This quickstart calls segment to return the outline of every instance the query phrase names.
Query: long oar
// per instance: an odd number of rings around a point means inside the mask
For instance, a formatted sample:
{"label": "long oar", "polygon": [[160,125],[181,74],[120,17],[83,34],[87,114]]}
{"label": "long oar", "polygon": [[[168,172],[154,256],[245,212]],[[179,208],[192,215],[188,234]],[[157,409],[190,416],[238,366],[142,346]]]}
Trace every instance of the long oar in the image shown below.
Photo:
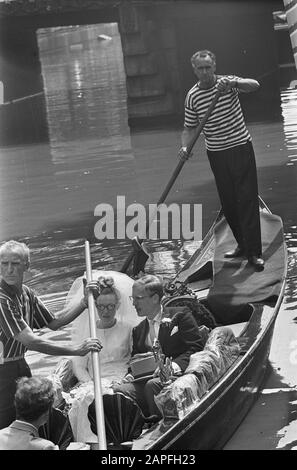
{"label": "long oar", "polygon": [[[100,363],[99,352],[93,350],[92,355],[92,360],[94,381],[95,399],[96,422],[98,442],[99,446],[99,450],[106,450],[107,448],[106,441],[105,424],[103,403],[102,394],[101,384]],[[88,306],[90,330],[90,334],[92,338],[96,338],[96,324],[95,303],[93,293],[89,291],[88,294]],[[91,260],[89,242],[85,240],[85,248],[86,270],[87,282],[90,282],[92,279],[92,275]]]}
{"label": "long oar", "polygon": [[[187,147],[187,153],[190,154],[207,121],[215,106],[217,102],[221,92],[217,92],[214,97],[210,105],[201,121],[197,128],[196,133],[189,145]],[[159,199],[157,203],[157,207],[164,202],[167,196],[183,167],[187,159],[180,159],[167,185]],[[132,261],[134,257],[134,252],[131,253],[126,260],[121,268],[121,272],[126,272]],[[147,221],[146,228],[146,236],[148,235],[149,229],[152,221],[152,220]]]}

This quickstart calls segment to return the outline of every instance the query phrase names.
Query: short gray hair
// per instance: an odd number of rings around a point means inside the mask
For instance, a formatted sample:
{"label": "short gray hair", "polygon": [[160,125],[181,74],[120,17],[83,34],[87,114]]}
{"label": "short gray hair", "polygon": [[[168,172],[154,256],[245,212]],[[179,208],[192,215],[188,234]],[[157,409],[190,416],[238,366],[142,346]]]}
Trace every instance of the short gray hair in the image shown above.
{"label": "short gray hair", "polygon": [[163,282],[161,278],[155,275],[149,275],[149,274],[143,276],[135,281],[134,284],[136,284],[144,286],[146,291],[153,295],[153,294],[157,294],[159,298],[160,301],[164,294]]}
{"label": "short gray hair", "polygon": [[216,62],[216,57],[214,53],[208,50],[201,50],[196,52],[192,55],[191,60],[192,65],[194,65],[196,60],[201,58],[210,57],[215,64]]}
{"label": "short gray hair", "polygon": [[17,419],[23,419],[30,422],[36,420],[44,413],[50,409],[53,404],[55,396],[55,390],[52,381],[46,378],[36,376],[28,378],[24,376],[17,381],[17,386],[14,400],[16,411],[16,415]]}
{"label": "short gray hair", "polygon": [[9,240],[9,241],[3,243],[0,247],[0,258],[6,252],[12,252],[16,253],[22,257],[24,262],[28,264],[30,263],[30,251],[28,246],[24,243],[13,240]]}

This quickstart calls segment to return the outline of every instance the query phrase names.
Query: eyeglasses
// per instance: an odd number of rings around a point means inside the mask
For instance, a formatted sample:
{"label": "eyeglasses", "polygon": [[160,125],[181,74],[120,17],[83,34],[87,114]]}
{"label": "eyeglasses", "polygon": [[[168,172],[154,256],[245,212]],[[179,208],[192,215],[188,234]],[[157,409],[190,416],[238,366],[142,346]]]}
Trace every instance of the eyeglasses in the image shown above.
{"label": "eyeglasses", "polygon": [[101,305],[96,304],[96,306],[98,310],[103,312],[103,311],[107,309],[109,311],[111,311],[115,309],[116,305],[111,303],[112,304],[106,304],[108,305],[99,304]]}
{"label": "eyeglasses", "polygon": [[142,296],[129,296],[129,299],[133,302],[135,302],[137,300],[143,300],[141,299],[152,297],[154,294],[150,295]]}

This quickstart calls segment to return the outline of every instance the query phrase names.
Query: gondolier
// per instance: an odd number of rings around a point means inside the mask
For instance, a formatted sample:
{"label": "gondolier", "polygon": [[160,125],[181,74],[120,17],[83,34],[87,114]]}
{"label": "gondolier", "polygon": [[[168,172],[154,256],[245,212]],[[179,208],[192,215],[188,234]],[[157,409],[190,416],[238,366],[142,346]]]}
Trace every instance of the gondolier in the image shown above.
{"label": "gondolier", "polygon": [[[15,418],[14,397],[16,389],[16,379],[23,376],[31,377],[30,369],[24,358],[25,353],[27,349],[36,351],[51,355],[84,355],[91,351],[100,351],[101,347],[97,339],[88,338],[81,343],[75,345],[47,340],[35,334],[32,330],[41,328],[46,326],[54,331],[71,322],[86,309],[86,300],[83,296],[77,304],[73,304],[54,315],[45,306],[29,287],[22,284],[25,271],[29,268],[30,261],[29,256],[29,249],[25,244],[14,241],[10,241],[3,244],[0,248],[0,267],[1,271],[0,292],[0,429],[9,425]],[[88,288],[93,288],[90,282]]]}
{"label": "gondolier", "polygon": [[221,93],[217,103],[203,130],[205,138],[207,153],[215,179],[224,214],[237,242],[237,247],[232,251],[225,254],[226,258],[246,256],[250,264],[260,271],[264,269],[264,261],[262,257],[261,231],[260,225],[257,176],[254,152],[251,137],[246,127],[238,96],[239,92],[251,92],[258,89],[259,83],[253,79],[234,76],[223,76],[215,74],[216,66],[216,57],[211,51],[203,50],[195,53],[191,59],[193,70],[199,81],[188,91],[185,102],[185,114],[184,129],[182,133],[182,147],[179,154],[183,160],[190,156],[187,149],[194,136],[199,123],[217,92]]}

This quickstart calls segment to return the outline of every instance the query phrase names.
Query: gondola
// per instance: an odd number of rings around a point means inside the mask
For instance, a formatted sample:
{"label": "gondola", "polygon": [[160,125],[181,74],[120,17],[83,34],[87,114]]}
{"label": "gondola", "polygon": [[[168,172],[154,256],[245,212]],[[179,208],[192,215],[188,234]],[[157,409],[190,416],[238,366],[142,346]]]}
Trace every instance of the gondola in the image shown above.
{"label": "gondola", "polygon": [[263,383],[268,365],[268,360],[275,322],[283,300],[287,268],[287,254],[281,218],[270,212],[263,200],[259,198],[263,253],[266,268],[261,272],[257,272],[244,258],[224,259],[224,253],[234,247],[234,238],[221,210],[200,246],[170,282],[172,300],[186,298],[189,292],[212,313],[217,322],[218,328],[223,327],[230,329],[239,346],[239,351],[235,360],[216,381],[206,388],[202,396],[187,405],[179,419],[169,421],[164,419],[153,425],[123,447],[111,445],[110,449],[130,448],[134,450],[186,450],[221,449],[230,438],[254,404]]}
{"label": "gondola", "polygon": [[240,354],[231,366],[197,403],[192,405],[184,417],[162,432],[162,424],[159,424],[160,432],[156,432],[156,428],[150,430],[133,443],[133,448],[150,450],[165,449],[187,450],[191,449],[200,450],[221,449],[230,438],[254,404],[263,383],[268,364],[268,359],[275,323],[283,299],[287,267],[287,253],[284,239],[281,219],[271,213],[263,201],[259,197],[263,251],[265,261],[265,271],[255,272],[243,259],[225,260],[222,254],[234,246],[234,239],[222,213],[220,213],[199,248],[182,268],[173,281],[185,284],[191,288],[202,302],[206,302],[221,323],[231,328],[240,345]]}

